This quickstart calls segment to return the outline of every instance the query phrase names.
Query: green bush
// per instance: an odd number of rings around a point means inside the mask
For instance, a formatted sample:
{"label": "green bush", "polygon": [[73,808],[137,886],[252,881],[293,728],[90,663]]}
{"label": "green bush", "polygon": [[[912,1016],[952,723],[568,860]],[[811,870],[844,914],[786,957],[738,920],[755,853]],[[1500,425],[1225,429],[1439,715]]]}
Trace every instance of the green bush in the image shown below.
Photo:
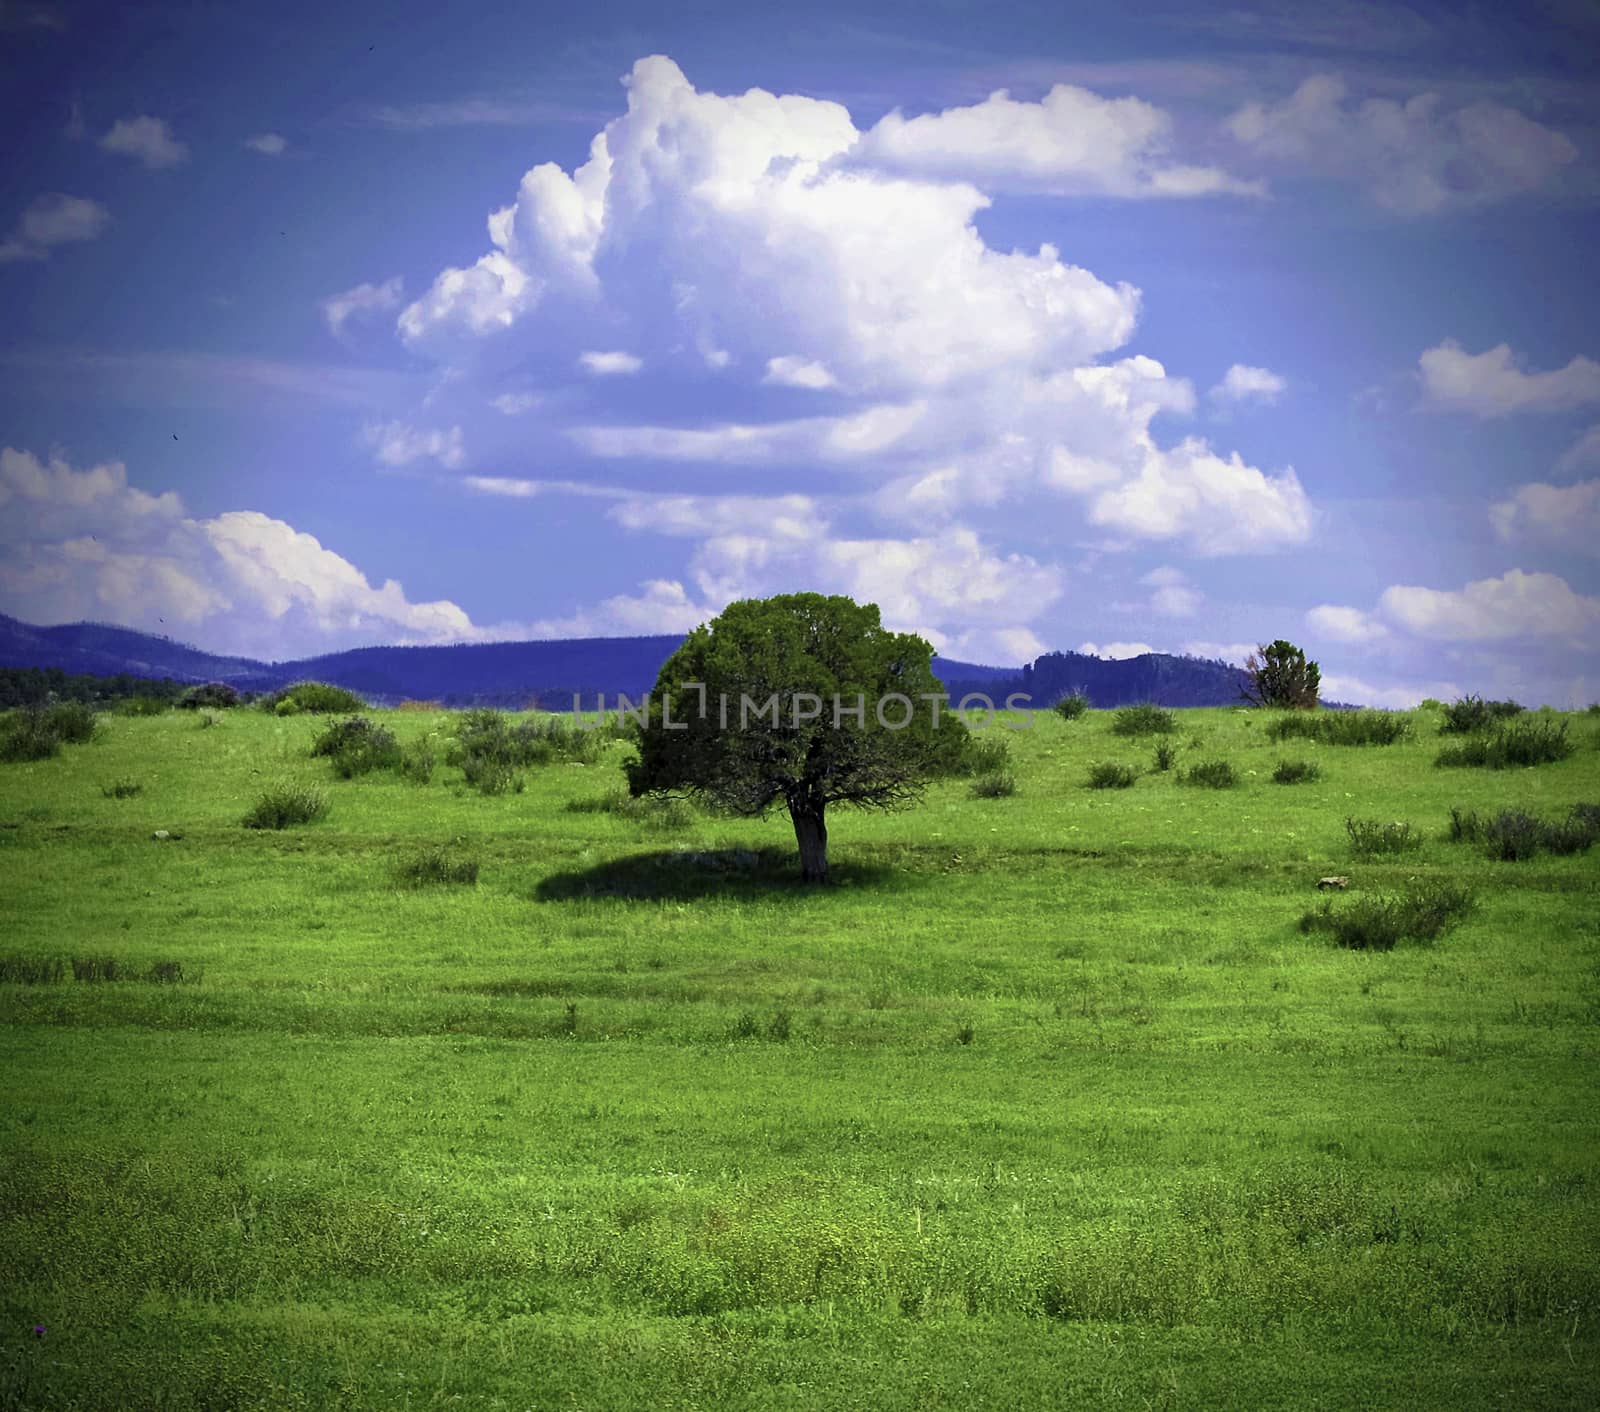
{"label": "green bush", "polygon": [[456,738],[447,757],[450,763],[461,768],[468,783],[484,794],[499,794],[522,789],[520,768],[563,761],[589,764],[599,759],[611,734],[605,731],[585,729],[554,716],[536,718],[514,724],[504,712],[485,708],[466,711],[457,724]]}
{"label": "green bush", "polygon": [[1122,762],[1106,761],[1092,764],[1086,786],[1092,789],[1127,788],[1132,786],[1138,777],[1138,771],[1133,767]]}
{"label": "green bush", "polygon": [[1325,932],[1339,945],[1351,949],[1388,951],[1403,941],[1432,942],[1473,910],[1474,898],[1467,888],[1444,882],[1417,883],[1399,894],[1368,896],[1336,911],[1330,901],[1302,915],[1299,925],[1302,933]]}
{"label": "green bush", "polygon": [[1513,700],[1500,701],[1486,700],[1474,695],[1468,695],[1443,708],[1443,719],[1440,726],[1440,734],[1469,734],[1488,729],[1523,712],[1525,708]]}
{"label": "green bush", "polygon": [[1113,733],[1120,736],[1135,737],[1154,734],[1167,734],[1176,730],[1177,722],[1173,712],[1150,703],[1144,703],[1121,708],[1115,712],[1111,728]]}
{"label": "green bush", "polygon": [[1559,761],[1570,756],[1576,747],[1569,737],[1567,723],[1533,717],[1500,727],[1491,734],[1476,736],[1440,751],[1433,762],[1439,767],[1477,767],[1495,769],[1530,766]]}
{"label": "green bush", "polygon": [[1053,705],[1052,709],[1065,720],[1072,721],[1080,719],[1090,708],[1089,698],[1083,692],[1073,692],[1057,700]]}
{"label": "green bush", "polygon": [[1007,797],[1015,794],[1017,786],[1015,776],[1008,771],[998,771],[979,776],[974,780],[971,788],[974,795],[981,798],[994,798]]}
{"label": "green bush", "polygon": [[112,782],[103,786],[101,792],[104,797],[112,799],[120,799],[138,796],[143,791],[143,785],[139,782],[130,778],[124,778]]}
{"label": "green bush", "polygon": [[97,724],[95,712],[82,702],[67,701],[56,703],[45,708],[42,714],[42,724],[64,744],[79,744],[89,742],[95,735]]}
{"label": "green bush", "polygon": [[1310,739],[1324,744],[1353,746],[1394,744],[1410,735],[1411,721],[1407,714],[1375,710],[1295,712],[1272,721],[1267,730],[1268,738],[1276,743],[1292,737]]}
{"label": "green bush", "polygon": [[678,830],[690,826],[696,819],[695,809],[686,801],[672,796],[650,795],[635,797],[622,790],[615,790],[603,796],[569,800],[565,806],[569,813],[608,813],[646,826],[667,830]]}
{"label": "green bush", "polygon": [[1361,858],[1395,855],[1414,851],[1420,848],[1423,840],[1420,832],[1413,829],[1409,822],[1397,821],[1388,822],[1376,820],[1347,817],[1345,824],[1353,853]]}
{"label": "green bush", "polygon": [[969,733],[964,750],[964,761],[967,773],[973,777],[989,775],[1009,770],[1011,763],[1008,745],[1004,740],[993,738],[984,739],[975,733]]}
{"label": "green bush", "polygon": [[1321,769],[1318,764],[1302,760],[1296,761],[1280,760],[1272,775],[1273,782],[1281,784],[1292,784],[1312,782],[1321,779]]}
{"label": "green bush", "polygon": [[1544,852],[1565,856],[1586,851],[1600,840],[1600,805],[1580,803],[1573,806],[1566,818],[1550,822],[1517,808],[1503,809],[1491,816],[1481,816],[1474,810],[1451,808],[1448,840],[1481,845],[1486,856],[1497,861],[1524,861]]}
{"label": "green bush", "polygon": [[187,688],[178,698],[175,704],[180,709],[190,710],[205,709],[225,709],[237,706],[240,700],[239,693],[232,685],[221,682],[212,682]]}
{"label": "green bush", "polygon": [[316,714],[352,714],[365,710],[368,704],[355,693],[335,685],[313,681],[303,681],[289,685],[262,698],[260,704],[262,708],[280,715],[290,715],[302,712]]}
{"label": "green bush", "polygon": [[1155,772],[1169,772],[1175,763],[1177,756],[1176,748],[1170,741],[1160,741],[1153,752],[1152,763]]}
{"label": "green bush", "polygon": [[0,727],[0,760],[16,763],[40,760],[52,757],[59,753],[61,738],[45,724],[43,712],[31,709],[12,712]]}
{"label": "green bush", "polygon": [[320,791],[293,783],[282,783],[264,792],[242,821],[245,828],[280,830],[290,826],[312,822],[325,817],[328,811],[327,797]]}
{"label": "green bush", "polygon": [[336,774],[347,779],[382,769],[396,768],[402,763],[403,753],[395,736],[388,729],[361,716],[354,716],[328,724],[316,738],[311,751],[313,757],[330,757]]}
{"label": "green bush", "polygon": [[163,715],[172,707],[173,702],[164,698],[153,696],[131,696],[120,699],[112,709],[113,714],[124,717],[146,717]]}
{"label": "green bush", "polygon": [[402,863],[397,871],[400,881],[410,886],[443,885],[476,885],[479,873],[479,864],[476,859],[455,857],[443,847],[433,847],[425,850]]}
{"label": "green bush", "polygon": [[413,742],[403,749],[397,768],[402,778],[419,785],[426,784],[431,781],[436,765],[436,754],[431,741],[425,738]]}
{"label": "green bush", "polygon": [[1216,759],[1198,763],[1178,776],[1179,783],[1190,786],[1220,789],[1235,787],[1238,782],[1238,775],[1231,763],[1225,760]]}

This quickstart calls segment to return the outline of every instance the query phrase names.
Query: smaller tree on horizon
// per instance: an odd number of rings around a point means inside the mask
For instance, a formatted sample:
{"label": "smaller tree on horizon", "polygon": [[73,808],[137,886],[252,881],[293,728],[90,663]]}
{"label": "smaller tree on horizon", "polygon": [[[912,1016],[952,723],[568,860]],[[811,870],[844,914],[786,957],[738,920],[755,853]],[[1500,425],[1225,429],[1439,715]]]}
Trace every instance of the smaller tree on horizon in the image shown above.
{"label": "smaller tree on horizon", "polygon": [[733,602],[717,618],[693,631],[661,669],[637,738],[639,757],[627,765],[630,794],[689,794],[735,814],[759,817],[775,806],[786,808],[793,823],[805,882],[828,881],[826,811],[830,803],[889,810],[918,800],[927,781],[957,763],[967,746],[967,727],[944,705],[943,688],[931,669],[932,648],[921,636],[884,630],[876,604],[861,605],[844,596],[801,593]]}
{"label": "smaller tree on horizon", "polygon": [[1261,645],[1246,658],[1245,669],[1251,680],[1241,688],[1241,696],[1253,706],[1284,709],[1313,710],[1319,706],[1320,670],[1316,661],[1308,661],[1303,650],[1286,640],[1279,639],[1268,645]]}

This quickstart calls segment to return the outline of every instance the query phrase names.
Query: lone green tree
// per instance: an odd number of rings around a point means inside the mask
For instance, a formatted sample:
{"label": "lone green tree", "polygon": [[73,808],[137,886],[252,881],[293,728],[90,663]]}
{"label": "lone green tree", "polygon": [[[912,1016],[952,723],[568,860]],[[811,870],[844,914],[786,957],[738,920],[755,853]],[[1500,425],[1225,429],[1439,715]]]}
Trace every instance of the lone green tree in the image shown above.
{"label": "lone green tree", "polygon": [[1251,680],[1240,690],[1243,698],[1255,706],[1290,709],[1314,709],[1319,705],[1320,669],[1316,662],[1307,660],[1303,651],[1288,641],[1280,639],[1268,645],[1262,645],[1248,656],[1244,667]]}
{"label": "lone green tree", "polygon": [[823,884],[828,878],[826,811],[830,804],[889,809],[916,801],[930,778],[955,767],[967,745],[967,727],[944,704],[943,689],[931,669],[932,648],[922,637],[884,630],[876,605],[859,605],[847,597],[804,593],[732,603],[712,622],[694,630],[663,667],[637,732],[638,757],[627,766],[630,792],[690,795],[738,815],[761,816],[774,806],[786,807],[793,822],[804,881]]}

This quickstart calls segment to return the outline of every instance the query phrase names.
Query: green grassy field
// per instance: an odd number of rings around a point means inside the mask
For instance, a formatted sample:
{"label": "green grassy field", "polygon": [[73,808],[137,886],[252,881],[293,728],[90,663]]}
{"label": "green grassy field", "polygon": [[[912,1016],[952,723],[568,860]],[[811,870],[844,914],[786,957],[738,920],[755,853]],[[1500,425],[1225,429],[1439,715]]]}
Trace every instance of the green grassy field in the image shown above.
{"label": "green grassy field", "polygon": [[[235,709],[204,729],[192,713],[104,719],[98,739],[36,763],[0,765],[0,1063],[0,1406],[20,1408],[471,1408],[1592,1407],[1600,1397],[1600,851],[1506,863],[1444,838],[1451,805],[1557,814],[1600,797],[1600,714],[1571,716],[1576,754],[1529,770],[1436,769],[1438,713],[1417,711],[1410,740],[1380,748],[1269,741],[1259,713],[1181,711],[1174,770],[1151,771],[1154,742],[1114,737],[1108,712],[1006,732],[1019,788],[988,800],[950,779],[902,815],[830,815],[835,887],[801,889],[787,819],[651,822],[566,808],[619,787],[621,743],[596,763],[532,768],[524,792],[484,798],[445,765],[423,786],[386,772],[344,782],[308,752],[319,722]],[[1298,926],[1326,873],[1351,879],[1336,908],[1425,879],[1468,884],[1477,907],[1433,943],[1357,952]],[[262,790],[285,778],[326,790],[328,817],[281,833],[240,827]],[[1353,856],[1346,817],[1412,823],[1423,841],[1404,854]],[[429,846],[479,864],[476,884],[407,885],[400,869]],[[378,712],[404,743],[451,728],[449,715]],[[1235,789],[1185,787],[1179,772],[1209,757],[1233,762]],[[1087,789],[1090,765],[1114,759],[1145,770],[1131,789]],[[1283,759],[1319,763],[1319,781],[1273,784]],[[71,963],[102,960],[129,978],[78,980]]]}

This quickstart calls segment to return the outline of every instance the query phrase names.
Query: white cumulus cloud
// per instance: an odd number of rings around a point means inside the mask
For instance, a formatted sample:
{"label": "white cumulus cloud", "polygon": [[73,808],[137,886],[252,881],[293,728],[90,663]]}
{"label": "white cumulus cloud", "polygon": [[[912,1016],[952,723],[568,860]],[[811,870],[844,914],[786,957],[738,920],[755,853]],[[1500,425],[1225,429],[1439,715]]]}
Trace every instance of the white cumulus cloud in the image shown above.
{"label": "white cumulus cloud", "polygon": [[1236,405],[1249,402],[1274,403],[1287,388],[1287,380],[1267,369],[1241,364],[1231,365],[1222,380],[1209,391],[1209,397],[1215,402],[1225,405]]}
{"label": "white cumulus cloud", "polygon": [[1102,644],[1085,642],[1080,644],[1076,650],[1080,654],[1089,655],[1111,660],[1124,660],[1153,653],[1157,650],[1144,642],[1110,642]]}
{"label": "white cumulus cloud", "polygon": [[401,467],[425,459],[433,459],[446,468],[457,469],[465,463],[464,437],[461,426],[453,426],[448,429],[417,429],[397,420],[389,423],[367,425],[364,429],[364,436],[379,462],[389,467]]}
{"label": "white cumulus cloud", "polygon": [[400,303],[403,289],[403,277],[396,276],[381,283],[363,283],[322,301],[321,307],[330,332],[339,336],[349,321],[395,308]]}
{"label": "white cumulus cloud", "polygon": [[790,386],[815,390],[821,390],[836,387],[836,381],[826,367],[818,362],[794,356],[778,356],[768,360],[763,381],[768,384]]}
{"label": "white cumulus cloud", "polygon": [[99,141],[99,146],[106,151],[130,157],[153,169],[167,168],[185,163],[190,158],[187,145],[176,139],[165,120],[148,116],[139,116],[118,120]]}
{"label": "white cumulus cloud", "polygon": [[1323,604],[1310,609],[1305,616],[1306,626],[1321,638],[1340,643],[1363,644],[1381,641],[1389,636],[1388,629],[1370,615],[1357,608]]}
{"label": "white cumulus cloud", "polygon": [[1575,356],[1563,368],[1542,372],[1524,372],[1509,346],[1503,343],[1478,354],[1469,354],[1455,340],[1447,340],[1421,354],[1419,362],[1423,390],[1431,407],[1467,412],[1485,419],[1520,412],[1560,412],[1600,401],[1600,364],[1584,356]]}
{"label": "white cumulus cloud", "polygon": [[1461,590],[1449,591],[1413,586],[1395,586],[1386,590],[1380,600],[1380,611],[1393,622],[1421,637],[1446,641],[1500,641],[1551,638],[1587,639],[1600,627],[1600,599],[1575,592],[1560,576],[1545,572],[1528,573],[1514,568],[1502,576],[1470,582]]}
{"label": "white cumulus cloud", "polygon": [[1259,157],[1288,169],[1361,184],[1378,206],[1411,216],[1453,207],[1483,205],[1554,187],[1564,170],[1578,159],[1578,150],[1568,137],[1502,104],[1482,101],[1450,109],[1437,94],[1423,93],[1402,102],[1380,97],[1355,102],[1341,77],[1324,74],[1305,79],[1288,98],[1274,104],[1249,103],[1233,114],[1226,126],[1236,140]]}
{"label": "white cumulus cloud", "polygon": [[106,208],[92,200],[52,192],[34,199],[24,210],[10,236],[0,246],[0,262],[45,259],[54,246],[95,239],[110,219]]}
{"label": "white cumulus cloud", "polygon": [[230,511],[211,518],[191,517],[176,494],[151,495],[128,484],[124,465],[111,461],[79,471],[58,456],[44,461],[30,452],[7,448],[0,452],[0,586],[9,612],[32,622],[51,623],[89,619],[167,633],[219,650],[280,659],[369,643],[457,641],[504,635],[504,631],[480,629],[451,601],[411,602],[394,579],[375,585],[350,562],[285,522],[251,510]]}
{"label": "white cumulus cloud", "polygon": [[907,118],[896,108],[862,136],[852,155],[864,163],[913,174],[972,181],[990,190],[1121,197],[1189,197],[1222,194],[1262,194],[1262,183],[1240,180],[1215,167],[1177,164],[1168,159],[1173,126],[1170,114],[1136,97],[1108,99],[1084,88],[1057,83],[1037,102],[1015,101],[1006,90],[998,90],[980,103]]}
{"label": "white cumulus cloud", "polygon": [[1528,540],[1568,547],[1590,555],[1600,555],[1600,480],[1591,480],[1567,486],[1535,482],[1517,487],[1508,500],[1494,504],[1490,510],[1490,519],[1499,536],[1506,541]]}
{"label": "white cumulus cloud", "polygon": [[588,351],[579,354],[578,361],[585,370],[596,376],[630,375],[639,372],[644,362],[637,356],[625,351]]}

